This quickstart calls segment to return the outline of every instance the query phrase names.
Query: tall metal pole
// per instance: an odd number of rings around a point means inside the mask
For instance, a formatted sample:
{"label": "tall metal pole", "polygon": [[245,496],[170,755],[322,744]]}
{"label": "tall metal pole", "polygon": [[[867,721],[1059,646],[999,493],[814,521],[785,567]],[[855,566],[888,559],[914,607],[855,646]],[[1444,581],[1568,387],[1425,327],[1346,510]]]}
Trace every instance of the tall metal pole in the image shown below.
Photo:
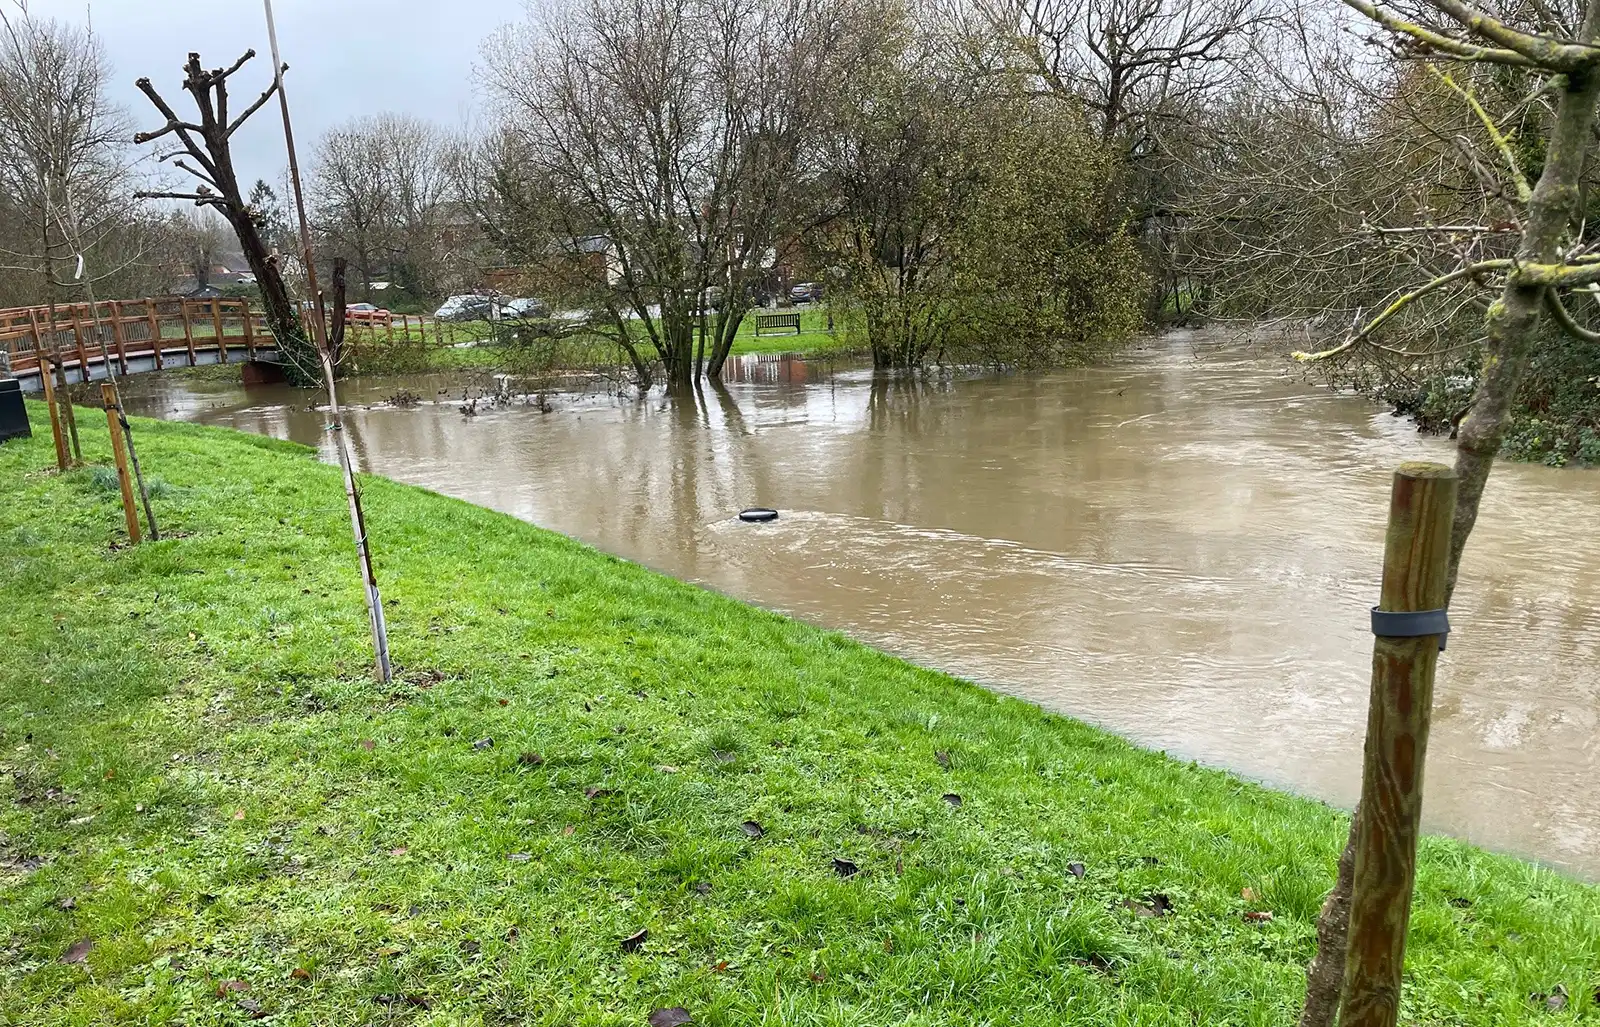
{"label": "tall metal pole", "polygon": [[329,404],[330,420],[329,427],[339,459],[363,581],[379,676],[385,684],[392,679],[385,617],[377,580],[374,572],[359,491],[352,469],[352,463],[336,392],[333,362],[328,344],[321,292],[318,284],[287,100],[282,77],[284,66],[279,53],[271,0],[263,0],[274,73],[274,84],[280,103],[292,189],[294,196],[308,288],[312,301],[312,327],[322,367]]}

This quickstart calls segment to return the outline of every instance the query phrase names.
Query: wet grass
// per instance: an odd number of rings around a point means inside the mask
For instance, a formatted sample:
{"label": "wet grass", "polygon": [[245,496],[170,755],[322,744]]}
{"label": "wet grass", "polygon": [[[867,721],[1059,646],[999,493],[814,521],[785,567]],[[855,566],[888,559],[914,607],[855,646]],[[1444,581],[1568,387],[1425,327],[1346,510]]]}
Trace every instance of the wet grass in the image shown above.
{"label": "wet grass", "polygon": [[[299,447],[213,429],[135,420],[147,471],[170,483],[157,503],[169,540],[124,548],[116,497],[91,469],[58,476],[35,404],[36,437],[0,451],[0,1024],[174,1023],[642,1025],[655,1007],[685,1006],[698,1024],[1289,1024],[1296,1009],[1316,914],[1347,820],[1335,810],[1133,747],[1105,733],[628,564],[501,515],[376,478],[366,484],[400,680],[382,688],[367,674],[367,634],[337,473]],[[1403,1023],[1563,1025],[1600,1017],[1600,891],[1519,861],[1431,837],[1423,845]],[[105,432],[86,418],[85,453],[106,458]],[[1529,998],[1562,988],[1562,1009]]]}

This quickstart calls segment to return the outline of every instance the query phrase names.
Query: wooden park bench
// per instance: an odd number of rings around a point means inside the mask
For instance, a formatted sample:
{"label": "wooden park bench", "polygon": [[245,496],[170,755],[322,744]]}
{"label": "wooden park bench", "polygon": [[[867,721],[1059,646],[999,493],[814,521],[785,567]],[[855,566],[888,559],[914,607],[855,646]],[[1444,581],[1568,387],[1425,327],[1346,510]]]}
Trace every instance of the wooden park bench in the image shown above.
{"label": "wooden park bench", "polygon": [[800,315],[797,311],[787,313],[757,314],[755,320],[755,334],[759,337],[766,329],[769,333],[779,329],[792,328],[795,335],[801,334]]}

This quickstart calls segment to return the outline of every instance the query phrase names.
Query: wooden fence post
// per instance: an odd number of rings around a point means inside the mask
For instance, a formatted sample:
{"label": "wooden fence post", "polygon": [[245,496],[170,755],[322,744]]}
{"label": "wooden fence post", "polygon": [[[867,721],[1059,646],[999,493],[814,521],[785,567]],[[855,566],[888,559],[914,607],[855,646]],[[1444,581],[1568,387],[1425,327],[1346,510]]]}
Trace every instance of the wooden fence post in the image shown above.
{"label": "wooden fence post", "polygon": [[63,432],[60,412],[55,398],[54,369],[51,363],[52,358],[41,351],[38,354],[38,365],[45,398],[50,417],[52,433],[58,460],[58,470],[65,472],[69,467],[69,457],[67,445]]}
{"label": "wooden fence post", "polygon": [[107,415],[114,458],[119,481],[127,528],[131,542],[138,544],[141,540],[140,525],[134,498],[133,489],[120,421],[120,409],[115,386],[107,381],[101,385],[102,396]]}
{"label": "wooden fence post", "polygon": [[[1408,922],[1414,883],[1426,754],[1436,666],[1441,647],[1448,558],[1457,487],[1455,471],[1438,463],[1403,463],[1393,479],[1380,602],[1373,620],[1375,639],[1350,918],[1341,1027],[1393,1027],[1397,1023]],[[1382,613],[1415,613],[1438,610],[1434,618],[1412,618],[1408,624],[1379,619]]]}

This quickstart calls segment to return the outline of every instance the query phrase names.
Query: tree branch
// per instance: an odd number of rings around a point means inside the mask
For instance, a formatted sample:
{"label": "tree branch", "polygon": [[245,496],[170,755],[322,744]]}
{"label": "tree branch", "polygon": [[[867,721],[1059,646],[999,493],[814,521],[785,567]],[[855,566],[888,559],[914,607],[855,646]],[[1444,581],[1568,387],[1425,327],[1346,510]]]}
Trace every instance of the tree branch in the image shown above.
{"label": "tree branch", "polygon": [[1600,333],[1585,328],[1576,322],[1554,289],[1545,289],[1546,307],[1554,319],[1564,331],[1580,339],[1590,342],[1600,342]]}
{"label": "tree branch", "polygon": [[1471,32],[1525,57],[1535,65],[1546,69],[1567,72],[1583,70],[1600,61],[1600,47],[1585,44],[1565,43],[1546,37],[1520,32],[1501,21],[1456,0],[1428,0],[1429,4],[1454,19]]}
{"label": "tree branch", "polygon": [[[227,126],[224,136],[229,137],[254,113],[259,109],[273,96],[277,89],[279,79],[275,76],[273,83],[244,111]],[[285,62],[281,67],[281,71],[285,71],[289,68]]]}
{"label": "tree branch", "polygon": [[1493,259],[1475,263],[1438,277],[1399,297],[1374,318],[1339,345],[1323,351],[1313,353],[1299,352],[1292,354],[1294,359],[1305,362],[1319,361],[1341,354],[1351,349],[1370,335],[1380,326],[1419,299],[1457,281],[1487,272],[1509,270],[1515,265],[1511,259]]}
{"label": "tree branch", "polygon": [[1463,42],[1386,12],[1366,0],[1342,0],[1349,6],[1395,34],[1406,36],[1428,49],[1460,60],[1477,61],[1523,67],[1537,67],[1537,62],[1512,49],[1488,48]]}

